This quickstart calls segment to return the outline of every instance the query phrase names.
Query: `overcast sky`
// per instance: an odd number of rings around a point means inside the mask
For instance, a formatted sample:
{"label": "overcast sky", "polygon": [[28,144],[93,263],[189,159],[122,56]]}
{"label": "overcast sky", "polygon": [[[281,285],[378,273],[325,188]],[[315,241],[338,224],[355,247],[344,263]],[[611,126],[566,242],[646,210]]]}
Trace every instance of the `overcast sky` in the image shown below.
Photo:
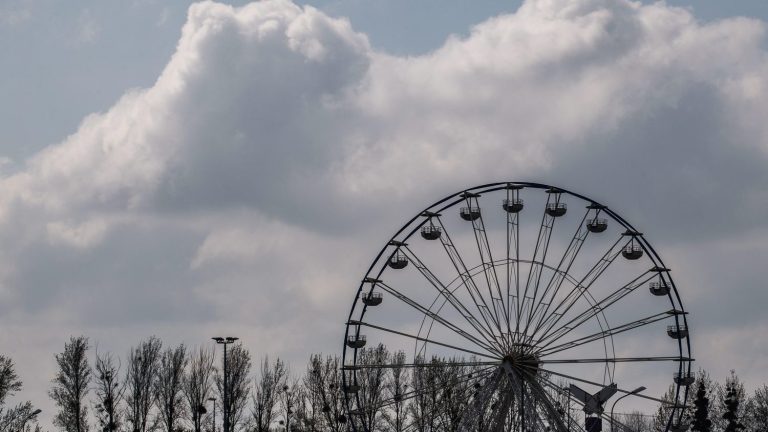
{"label": "overcast sky", "polygon": [[153,333],[169,343],[203,344],[213,335],[239,335],[255,355],[282,355],[300,367],[310,352],[336,352],[356,285],[384,240],[418,210],[458,189],[493,181],[526,180],[562,185],[608,203],[644,232],[672,269],[693,326],[693,350],[698,364],[720,378],[733,368],[750,383],[767,382],[768,361],[765,266],[768,255],[768,9],[764,1],[635,3],[618,0],[531,0],[526,2],[390,1],[345,0],[309,2],[314,8],[279,0],[237,5],[143,0],[74,2],[7,0],[0,3],[0,119],[0,352],[11,354],[26,385],[22,396],[42,407],[45,425],[55,411],[45,395],[53,372],[53,355],[70,335],[86,334],[102,350],[124,356],[129,346]]}

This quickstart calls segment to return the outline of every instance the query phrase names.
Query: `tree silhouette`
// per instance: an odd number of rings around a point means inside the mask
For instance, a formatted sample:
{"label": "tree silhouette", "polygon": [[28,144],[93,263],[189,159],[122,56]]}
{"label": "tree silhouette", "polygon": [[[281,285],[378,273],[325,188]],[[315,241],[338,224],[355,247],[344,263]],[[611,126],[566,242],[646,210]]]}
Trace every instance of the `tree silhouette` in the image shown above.
{"label": "tree silhouette", "polygon": [[408,405],[408,413],[411,418],[415,430],[419,432],[427,432],[435,429],[437,421],[437,394],[435,390],[436,374],[437,367],[439,367],[439,359],[433,357],[429,367],[423,357],[420,356],[415,359],[415,363],[424,366],[422,367],[414,368],[411,373],[411,386],[413,394]]}
{"label": "tree silhouette", "polygon": [[54,425],[67,432],[85,432],[89,431],[87,419],[87,409],[84,403],[92,377],[92,371],[87,359],[87,351],[89,347],[88,339],[82,335],[78,337],[71,337],[69,342],[65,343],[65,348],[63,352],[55,355],[58,370],[53,381],[53,385],[49,394],[59,409],[54,418]]}
{"label": "tree silhouette", "polygon": [[[242,421],[250,391],[250,380],[249,376],[252,366],[250,352],[240,344],[231,347],[227,357],[227,369],[215,375],[216,388],[218,392],[219,402],[223,408],[226,400],[226,409],[222,409],[222,414],[226,413],[229,418],[230,431],[236,431]],[[227,389],[224,388],[224,374],[226,374]],[[224,396],[225,389],[226,391],[226,399]]]}
{"label": "tree silhouette", "polygon": [[740,405],[738,395],[734,383],[728,383],[726,387],[727,394],[725,401],[724,399],[725,411],[723,417],[727,422],[725,429],[725,432],[736,432],[745,428],[745,426],[739,422],[738,410]]}
{"label": "tree silhouette", "polygon": [[313,391],[318,392],[320,401],[322,405],[321,409],[323,421],[322,423],[325,427],[324,431],[333,432],[340,432],[348,430],[345,421],[340,420],[345,412],[344,399],[344,395],[342,391],[341,376],[340,370],[341,366],[341,361],[339,357],[335,356],[327,356],[321,364],[322,354],[315,354],[311,363],[313,372],[316,374],[317,381],[312,387]]}
{"label": "tree silhouette", "polygon": [[263,361],[260,370],[260,377],[256,385],[252,398],[252,422],[256,432],[269,432],[270,428],[275,416],[275,411],[281,389],[285,382],[287,372],[284,364],[278,357],[271,366],[267,356]]}
{"label": "tree silhouette", "polygon": [[768,385],[765,384],[755,390],[754,395],[749,399],[748,420],[749,431],[768,431]]}
{"label": "tree silhouette", "polygon": [[[382,368],[361,368],[357,373],[357,377],[360,388],[358,395],[366,409],[353,421],[357,421],[363,426],[363,430],[379,430],[383,421],[381,404],[384,397],[386,369]],[[359,363],[362,365],[375,365],[387,363],[389,358],[389,351],[383,344],[379,344],[375,347],[369,348],[364,348],[359,351]]]}
{"label": "tree silhouette", "polygon": [[156,420],[149,417],[154,403],[153,384],[158,365],[162,344],[158,338],[153,336],[148,339],[139,343],[137,347],[131,349],[128,360],[128,368],[126,378],[126,394],[125,398],[128,406],[126,419],[131,423],[133,432],[145,432],[154,429]]}
{"label": "tree silhouette", "polygon": [[389,363],[393,366],[386,384],[386,398],[394,401],[390,410],[384,413],[384,417],[387,423],[387,430],[393,432],[403,432],[407,426],[407,400],[405,399],[409,384],[410,375],[408,369],[402,366],[406,363],[406,356],[404,351],[394,352]]}
{"label": "tree silhouette", "polygon": [[[27,401],[19,404],[12,408],[6,408],[6,399],[22,389],[22,382],[15,371],[14,364],[10,358],[0,355],[0,432],[17,431],[22,431],[29,420],[34,422],[39,411],[35,410],[31,402]],[[35,430],[39,429],[38,425]]]}
{"label": "tree silhouette", "polygon": [[[476,430],[487,430],[489,421],[498,418],[497,406],[505,400],[498,396],[505,391],[503,387],[473,403],[484,383],[478,377],[483,368],[468,365],[461,358],[417,357],[412,364],[406,364],[404,352],[390,352],[383,344],[359,350],[355,381],[358,389],[344,389],[341,376],[353,377],[351,368],[343,367],[338,356],[311,355],[304,373],[290,378],[285,362],[264,360],[251,388],[251,356],[241,344],[232,346],[227,362],[228,400],[233,432],[270,432],[287,429],[305,432],[348,432],[353,424],[359,429],[386,432],[412,430],[416,432],[454,432],[461,428],[467,411],[472,413]],[[184,345],[163,351],[161,341],[155,336],[143,341],[130,351],[124,381],[120,380],[120,363],[109,354],[96,353],[92,372],[87,359],[89,340],[83,336],[70,338],[62,353],[55,355],[58,371],[49,392],[59,409],[53,424],[65,432],[89,432],[89,421],[100,432],[214,432],[208,397],[217,396],[217,410],[223,408],[223,371],[215,371],[213,349],[200,349],[189,355]],[[672,420],[672,425],[689,425],[694,432],[768,432],[768,385],[761,385],[750,398],[733,370],[722,385],[712,380],[705,371],[699,370],[688,406]],[[29,401],[10,408],[6,399],[21,389],[21,382],[10,359],[0,354],[0,432],[41,432],[35,418],[38,412]],[[671,414],[682,407],[676,404],[676,387],[671,386],[662,397],[663,402],[654,415],[621,414],[626,431],[665,431]],[[565,392],[551,394],[560,416],[567,416],[569,425],[584,419],[570,409],[570,396]],[[533,421],[538,408],[526,397],[526,423]],[[347,414],[345,391],[354,391],[351,416]],[[85,403],[89,389],[93,391],[93,409],[86,413]],[[518,414],[512,414],[508,420],[520,427]],[[517,401],[511,401],[511,413],[517,413]],[[217,413],[220,426],[224,410]],[[558,383],[556,387],[567,388],[566,383]],[[365,367],[384,364],[388,367]],[[251,415],[243,417],[249,408]]]}
{"label": "tree silhouette", "polygon": [[192,425],[194,432],[202,432],[203,421],[207,413],[205,406],[209,397],[212,396],[213,376],[214,369],[213,365],[214,359],[214,354],[212,349],[200,347],[190,358],[189,370],[185,377],[182,390],[187,402],[188,410],[188,419]]}
{"label": "tree silhouette", "polygon": [[15,371],[14,365],[11,359],[4,356],[0,356],[0,404],[4,404],[7,397],[22,389],[22,382]]}
{"label": "tree silhouette", "polygon": [[709,418],[709,400],[707,396],[707,390],[703,381],[699,381],[698,387],[694,402],[695,408],[693,422],[691,428],[692,431],[703,432],[711,432],[712,421]]}
{"label": "tree silhouette", "polygon": [[119,384],[120,379],[119,374],[120,367],[114,363],[113,357],[109,354],[101,355],[97,352],[96,357],[95,370],[95,374],[96,414],[96,418],[103,432],[107,432],[118,431],[122,424],[120,407],[125,387]]}
{"label": "tree silhouette", "polygon": [[186,366],[188,362],[186,347],[182,344],[175,348],[167,348],[162,354],[158,364],[158,368],[154,382],[154,391],[160,414],[160,419],[164,426],[167,432],[174,432],[180,420],[185,413],[184,400],[182,394]]}

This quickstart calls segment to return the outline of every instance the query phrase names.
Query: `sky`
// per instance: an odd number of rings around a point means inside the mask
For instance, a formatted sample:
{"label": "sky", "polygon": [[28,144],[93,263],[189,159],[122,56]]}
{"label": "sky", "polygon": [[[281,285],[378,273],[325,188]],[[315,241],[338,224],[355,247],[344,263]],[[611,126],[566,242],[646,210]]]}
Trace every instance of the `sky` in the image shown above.
{"label": "sky", "polygon": [[32,400],[43,409],[42,420],[47,425],[54,411],[45,394],[54,372],[53,357],[70,335],[86,334],[102,350],[124,355],[132,344],[153,334],[170,343],[202,344],[219,334],[239,335],[255,355],[281,355],[300,367],[310,352],[336,352],[356,285],[384,241],[417,211],[456,190],[494,181],[533,181],[561,185],[607,203],[642,229],[673,271],[691,321],[694,358],[717,378],[734,369],[749,383],[766,383],[768,314],[764,265],[768,251],[768,42],[768,8],[763,1],[633,2],[618,0],[531,0],[524,2],[377,2],[361,0],[239,3],[132,1],[128,2],[7,0],[0,3],[0,119],[0,351],[14,357],[26,388],[18,397]]}

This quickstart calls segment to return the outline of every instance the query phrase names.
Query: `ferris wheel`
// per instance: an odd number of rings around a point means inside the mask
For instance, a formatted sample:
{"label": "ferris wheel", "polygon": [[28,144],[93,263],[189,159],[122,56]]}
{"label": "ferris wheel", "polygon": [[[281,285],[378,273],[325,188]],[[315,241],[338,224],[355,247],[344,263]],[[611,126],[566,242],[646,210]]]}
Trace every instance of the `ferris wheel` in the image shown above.
{"label": "ferris wheel", "polygon": [[[347,401],[347,419],[356,431],[378,431],[382,422],[389,422],[389,430],[422,431],[430,430],[543,432],[598,431],[608,422],[621,424],[608,407],[623,398],[622,406],[659,409],[667,431],[685,431],[685,408],[689,386],[694,382],[687,315],[670,272],[647,238],[614,210],[585,196],[551,185],[521,182],[503,182],[469,188],[442,199],[415,215],[387,241],[361,280],[345,326],[342,375]],[[426,408],[445,410],[445,419],[427,418]]]}

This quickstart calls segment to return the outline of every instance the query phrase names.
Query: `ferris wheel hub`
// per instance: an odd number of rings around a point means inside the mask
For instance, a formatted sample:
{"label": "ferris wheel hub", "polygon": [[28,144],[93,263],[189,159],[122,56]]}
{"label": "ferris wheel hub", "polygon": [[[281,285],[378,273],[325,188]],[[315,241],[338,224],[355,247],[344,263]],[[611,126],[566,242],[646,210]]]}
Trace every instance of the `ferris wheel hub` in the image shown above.
{"label": "ferris wheel hub", "polygon": [[539,371],[540,360],[538,356],[527,351],[527,347],[523,345],[517,345],[512,347],[512,351],[505,356],[502,360],[502,366],[508,365],[513,369],[525,374],[537,375]]}

